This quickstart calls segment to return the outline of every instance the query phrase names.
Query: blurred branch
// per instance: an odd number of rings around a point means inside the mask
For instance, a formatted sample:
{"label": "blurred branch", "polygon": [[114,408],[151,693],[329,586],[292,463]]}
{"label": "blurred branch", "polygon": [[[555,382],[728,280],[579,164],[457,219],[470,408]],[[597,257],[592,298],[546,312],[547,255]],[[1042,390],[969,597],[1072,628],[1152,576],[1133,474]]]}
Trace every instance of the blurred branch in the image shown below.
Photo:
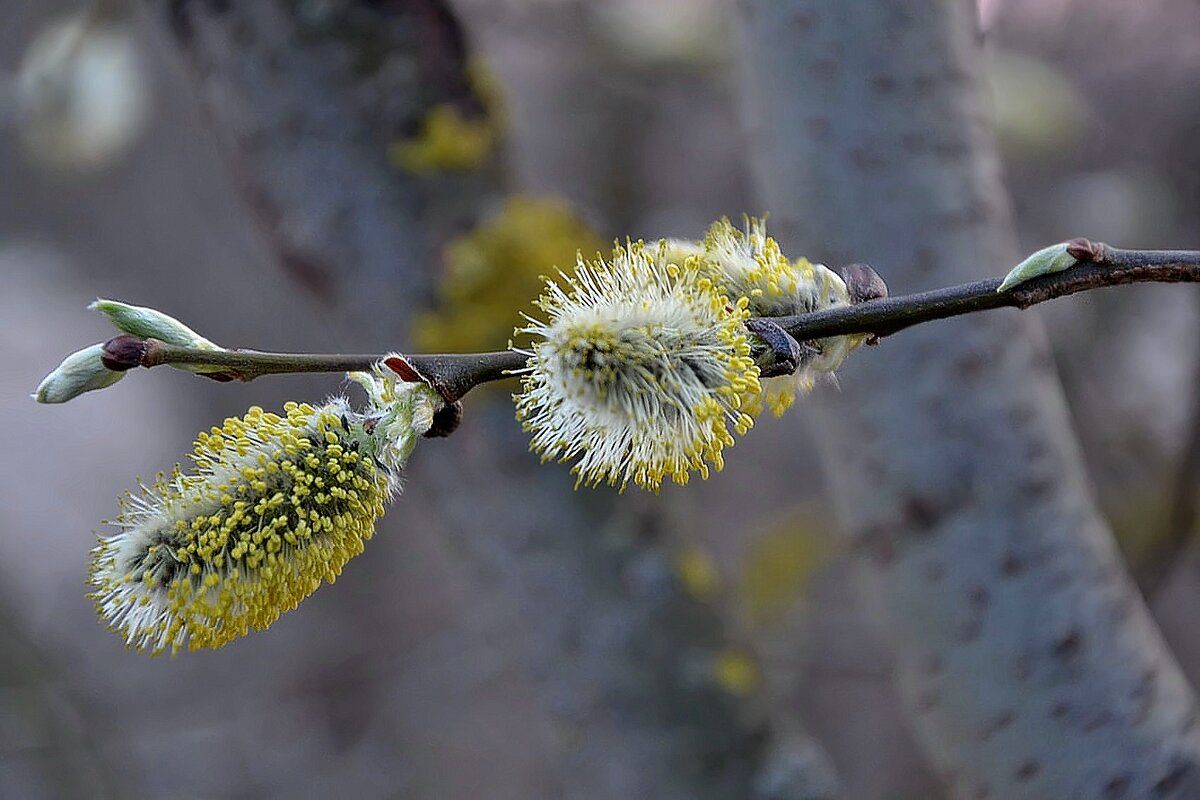
{"label": "blurred branch", "polygon": [[[1019,309],[1091,289],[1141,282],[1200,282],[1200,251],[1164,250],[1124,250],[1082,240],[1074,240],[1072,253],[1081,262],[1061,272],[1037,277],[1004,292],[997,291],[1002,281],[996,278],[910,295],[879,299],[802,315],[774,318],[775,322],[797,339],[806,340],[849,334],[870,334],[877,339],[918,324],[990,309],[1010,307]],[[224,369],[206,376],[216,379],[248,381],[267,374],[368,370],[389,357],[385,354],[363,355],[274,353],[249,350],[210,350],[175,346],[153,339],[138,345],[133,359],[120,366],[199,365]],[[526,356],[518,352],[502,352],[406,356],[394,367],[403,378],[427,380],[449,400],[456,400],[481,383],[504,379],[525,366]],[[130,344],[131,337],[122,336],[110,341],[105,350],[117,351]],[[405,376],[403,363],[416,373]]]}

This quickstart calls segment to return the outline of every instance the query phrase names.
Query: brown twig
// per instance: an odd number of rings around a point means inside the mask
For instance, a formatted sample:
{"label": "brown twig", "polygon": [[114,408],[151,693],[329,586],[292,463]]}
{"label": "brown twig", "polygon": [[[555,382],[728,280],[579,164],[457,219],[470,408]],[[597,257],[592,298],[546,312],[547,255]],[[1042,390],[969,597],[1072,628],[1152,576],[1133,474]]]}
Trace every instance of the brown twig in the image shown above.
{"label": "brown twig", "polygon": [[[1081,262],[1059,273],[1037,277],[1000,294],[997,290],[1002,280],[992,279],[905,296],[883,298],[803,315],[771,318],[798,341],[861,333],[881,338],[921,323],[1002,307],[1022,309],[1053,299],[1097,288],[1140,282],[1200,282],[1200,251],[1164,250],[1122,250],[1080,239],[1071,242],[1068,251]],[[179,347],[149,339],[138,360],[127,366],[190,365],[218,368],[208,371],[210,378],[247,381],[266,374],[368,370],[387,356],[383,355],[332,355],[271,353],[246,350],[213,351]],[[405,363],[415,373],[411,377],[427,380],[451,403],[481,383],[503,379],[526,365],[526,355],[505,351],[492,353],[408,356],[390,366],[403,376]]]}
{"label": "brown twig", "polygon": [[776,322],[800,341],[840,335],[868,333],[882,338],[914,325],[974,312],[1006,307],[1024,309],[1042,302],[1097,288],[1140,282],[1200,282],[1200,251],[1155,251],[1123,250],[1076,239],[1074,254],[1094,257],[1059,273],[1035,278],[1003,293],[996,292],[1002,280],[992,279],[911,295],[888,298],[796,316],[776,318]]}
{"label": "brown twig", "polygon": [[391,358],[386,354],[303,354],[263,352],[251,350],[205,350],[172,345],[151,338],[146,343],[137,366],[150,367],[162,365],[191,365],[221,368],[204,375],[219,380],[249,380],[271,374],[365,371],[384,361],[404,379],[426,381],[451,402],[459,399],[478,384],[502,379],[525,366],[527,356],[511,351],[465,354],[406,355],[399,359]]}

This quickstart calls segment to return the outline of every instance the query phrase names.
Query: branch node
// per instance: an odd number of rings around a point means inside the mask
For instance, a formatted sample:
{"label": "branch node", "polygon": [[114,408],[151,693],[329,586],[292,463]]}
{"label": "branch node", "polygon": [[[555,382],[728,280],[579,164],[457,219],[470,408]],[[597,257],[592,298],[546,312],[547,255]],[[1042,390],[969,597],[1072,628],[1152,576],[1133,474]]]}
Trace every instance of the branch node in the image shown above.
{"label": "branch node", "polygon": [[101,356],[101,361],[105,368],[117,372],[123,372],[141,366],[150,348],[150,341],[139,337],[127,334],[122,334],[107,341],[103,346]]}
{"label": "branch node", "polygon": [[463,414],[463,406],[461,401],[454,401],[443,406],[434,412],[432,425],[428,431],[422,435],[426,438],[438,438],[447,437],[459,427]]}
{"label": "branch node", "polygon": [[888,287],[880,275],[869,265],[862,263],[854,263],[846,266],[841,270],[841,274],[846,284],[851,303],[855,305],[874,300],[888,297]]}
{"label": "branch node", "polygon": [[769,364],[761,365],[761,377],[775,377],[794,374],[804,359],[806,345],[801,344],[779,325],[769,318],[750,318],[745,321],[745,327],[763,340],[772,356]]}
{"label": "branch node", "polygon": [[1078,261],[1088,263],[1102,263],[1107,258],[1107,246],[1101,242],[1093,242],[1088,239],[1080,237],[1069,240],[1066,246],[1066,252]]}

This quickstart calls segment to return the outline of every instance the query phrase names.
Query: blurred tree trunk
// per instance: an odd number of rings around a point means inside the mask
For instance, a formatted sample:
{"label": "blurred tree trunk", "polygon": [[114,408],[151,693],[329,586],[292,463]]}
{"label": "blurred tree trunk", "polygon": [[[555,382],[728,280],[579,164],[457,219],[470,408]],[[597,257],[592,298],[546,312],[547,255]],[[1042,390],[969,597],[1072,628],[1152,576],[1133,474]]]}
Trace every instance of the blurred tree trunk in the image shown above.
{"label": "blurred tree trunk", "polygon": [[[380,538],[348,570],[371,578],[366,600],[343,585],[327,592],[345,599],[322,607],[343,617],[319,648],[306,648],[297,681],[326,697],[334,729],[353,742],[369,729],[378,740],[346,768],[337,785],[353,794],[363,775],[415,797],[750,797],[775,751],[762,707],[722,685],[713,666],[729,642],[718,608],[688,595],[678,577],[670,536],[660,522],[614,504],[611,492],[573,493],[567,469],[539,468],[507,407],[493,407],[472,396],[466,422],[455,436],[420,447],[412,461],[405,494],[380,525]],[[184,2],[158,5],[194,75],[247,199],[283,267],[363,331],[362,349],[394,347],[403,341],[407,315],[424,300],[446,239],[466,228],[499,191],[497,171],[416,176],[391,168],[385,156],[389,143],[413,136],[425,112],[444,101],[469,109],[462,69],[466,51],[456,20],[441,0],[404,3]],[[369,651],[354,650],[355,627],[376,629]],[[776,771],[766,776],[788,790],[770,797],[805,797]]]}
{"label": "blurred tree trunk", "polygon": [[[108,799],[125,796],[116,765],[100,756],[94,733],[84,722],[79,705],[61,687],[61,673],[23,633],[21,624],[10,617],[7,608],[0,608],[0,720],[0,796],[33,798],[48,797]],[[5,536],[21,535],[6,525],[0,532]]]}
{"label": "blurred tree trunk", "polygon": [[[1031,314],[995,313],[916,328],[859,355],[843,372],[843,392],[817,402],[830,483],[851,548],[859,555],[861,587],[896,655],[898,688],[920,742],[954,796],[963,798],[1200,797],[1200,750],[1195,699],[1126,573],[1093,501],[1038,319]],[[795,252],[841,265],[853,260],[870,262],[899,294],[1003,272],[1017,257],[986,114],[974,1],[844,3],[837,0],[744,0],[749,142],[776,231]]]}

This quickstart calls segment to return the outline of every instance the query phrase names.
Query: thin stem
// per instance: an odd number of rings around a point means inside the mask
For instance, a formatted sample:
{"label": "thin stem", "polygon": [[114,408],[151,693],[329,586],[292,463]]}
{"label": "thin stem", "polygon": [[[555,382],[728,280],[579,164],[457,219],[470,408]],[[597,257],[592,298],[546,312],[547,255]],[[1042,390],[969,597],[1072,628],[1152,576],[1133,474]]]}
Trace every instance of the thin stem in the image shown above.
{"label": "thin stem", "polygon": [[[207,350],[177,346],[150,339],[141,355],[140,366],[149,367],[164,365],[191,365],[218,368],[200,373],[215,379],[248,381],[264,375],[277,374],[366,371],[388,358],[388,354],[305,354],[265,352],[250,350]],[[440,392],[450,402],[459,399],[478,384],[502,379],[525,366],[527,356],[511,351],[470,354],[403,355],[403,363],[394,366],[401,375],[404,363]]]}
{"label": "thin stem", "polygon": [[[1124,250],[1076,239],[1070,252],[1082,261],[1059,273],[1034,278],[1003,293],[996,292],[1002,280],[992,279],[905,296],[884,298],[802,315],[772,318],[798,341],[852,334],[869,334],[880,338],[921,323],[1002,307],[1022,308],[1091,289],[1140,282],[1200,282],[1200,251],[1158,251]],[[189,365],[212,367],[207,376],[218,379],[247,381],[268,374],[367,370],[387,357],[383,355],[335,355],[274,353],[245,350],[212,351],[178,347],[150,339],[138,363],[142,366]],[[403,361],[452,403],[481,383],[504,379],[525,366],[527,356],[511,351],[470,354],[403,356]]]}
{"label": "thin stem", "polygon": [[776,318],[776,322],[799,341],[833,336],[862,333],[883,337],[917,324],[974,312],[1004,307],[1023,309],[1053,299],[1092,289],[1138,282],[1200,282],[1200,251],[1147,251],[1123,250],[1101,245],[1091,245],[1096,260],[1078,264],[1060,273],[1035,278],[1004,293],[996,292],[1002,280],[992,279],[910,295],[874,300],[858,305],[836,308],[804,315]]}
{"label": "thin stem", "polygon": [[190,365],[222,368],[211,372],[210,376],[247,381],[269,374],[360,371],[369,369],[384,357],[379,355],[311,354],[265,352],[250,350],[207,350],[173,345],[150,338],[139,366],[150,367],[164,365]]}

